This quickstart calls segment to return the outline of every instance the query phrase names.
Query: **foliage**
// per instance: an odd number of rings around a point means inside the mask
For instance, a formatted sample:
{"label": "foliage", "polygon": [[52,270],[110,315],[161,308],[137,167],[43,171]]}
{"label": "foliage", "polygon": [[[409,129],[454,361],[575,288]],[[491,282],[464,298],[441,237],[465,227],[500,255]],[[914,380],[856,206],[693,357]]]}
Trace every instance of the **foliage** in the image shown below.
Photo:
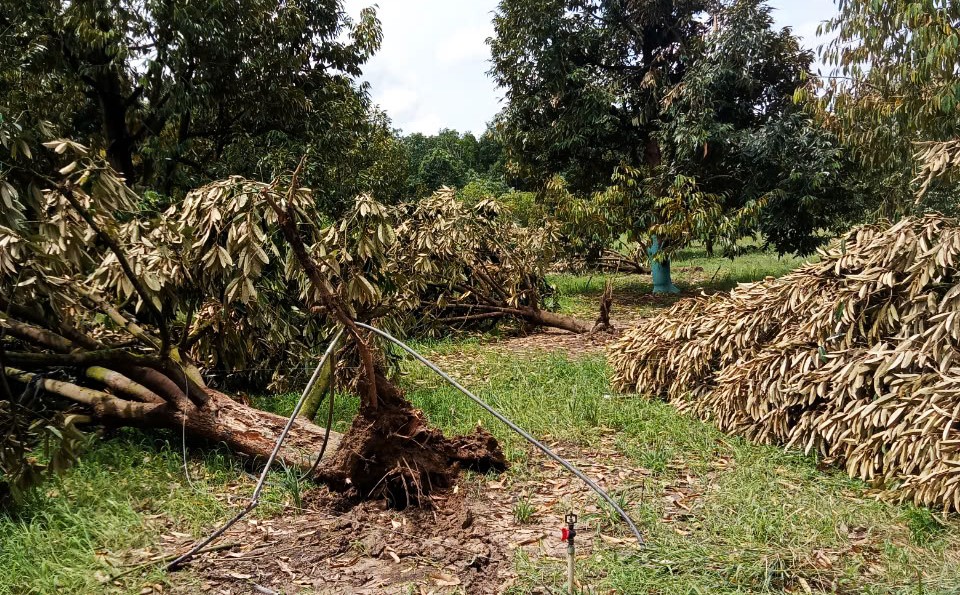
{"label": "foliage", "polygon": [[[49,159],[61,164],[60,177],[41,192],[35,184],[18,188],[19,172],[1,181],[7,199],[17,200],[0,229],[0,320],[2,343],[4,425],[12,431],[4,437],[4,477],[16,491],[46,468],[61,469],[77,441],[75,426],[97,420],[184,426],[216,440],[228,435],[232,415],[246,415],[241,407],[218,402],[218,424],[206,419],[212,404],[223,397],[206,386],[199,368],[251,367],[252,357],[289,357],[283,337],[309,338],[310,324],[292,328],[290,319],[258,300],[277,285],[258,292],[261,279],[279,280],[270,265],[287,246],[272,243],[277,216],[263,204],[270,200],[304,211],[316,208],[308,191],[298,190],[270,199],[276,187],[235,179],[200,189],[162,215],[140,210],[142,201],[113,170],[84,146],[69,140],[48,141]],[[257,438],[278,420],[265,418],[234,447],[256,452]],[[42,412],[68,409],[68,415],[56,419]],[[297,267],[291,262],[286,279],[296,281]],[[41,448],[47,452],[45,459],[35,457]],[[77,408],[87,415],[72,416]],[[22,390],[27,398],[14,396]]]}
{"label": "foliage", "polygon": [[584,0],[502,0],[494,17],[496,35],[491,41],[493,79],[505,90],[506,105],[496,124],[503,137],[513,174],[536,187],[556,173],[562,175],[575,193],[591,192],[606,184],[614,168],[623,160],[635,165],[656,163],[658,151],[653,139],[663,98],[671,87],[680,82],[691,43],[700,37],[707,26],[697,18],[708,6],[703,0],[659,0],[595,2]]}
{"label": "foliage", "polygon": [[769,7],[761,0],[733,0],[725,2],[604,2],[503,0],[496,18],[497,36],[492,42],[495,78],[506,90],[507,104],[498,121],[515,174],[526,178],[569,226],[565,232],[575,250],[595,259],[625,232],[630,240],[646,243],[648,235],[657,235],[664,257],[695,239],[721,245],[731,255],[740,238],[760,232],[782,252],[810,253],[822,240],[819,230],[842,227],[857,210],[857,196],[848,177],[849,165],[834,139],[803,115],[792,99],[812,59],[788,29],[775,30]]}
{"label": "foliage", "polygon": [[960,223],[933,214],[921,219],[908,218],[890,227],[864,227],[854,230],[822,254],[821,262],[808,264],[782,278],[741,286],[729,294],[680,301],[663,317],[644,323],[623,337],[611,350],[617,387],[665,397],[683,410],[714,422],[724,431],[740,433],[761,443],[787,444],[843,463],[850,475],[896,489],[900,497],[919,504],[960,509],[960,482],[953,462],[958,443],[954,412],[960,410],[957,397],[957,334],[952,323],[960,306],[957,263],[960,250]]}
{"label": "foliage", "polygon": [[[93,419],[114,419],[127,423],[150,419],[167,426],[179,420],[193,428],[222,431],[191,415],[204,413],[210,391],[203,376],[212,371],[221,384],[242,382],[248,388],[296,380],[300,365],[332,329],[346,320],[377,321],[381,326],[409,328],[441,322],[453,308],[455,317],[481,311],[485,320],[519,316],[536,324],[564,325],[569,321],[550,317],[539,309],[549,290],[542,278],[552,255],[551,225],[521,229],[490,200],[468,208],[448,189],[413,205],[386,206],[362,194],[341,218],[327,225],[312,192],[298,183],[303,168],[270,184],[234,177],[199,187],[159,214],[152,212],[115,172],[85,146],[63,139],[45,143],[62,176],[45,188],[18,186],[23,175],[0,178],[3,197],[15,207],[5,212],[0,234],[0,307],[2,314],[4,376],[19,386],[37,382],[41,390],[93,411]],[[10,438],[25,445],[7,466],[35,467],[28,455],[42,440],[43,432],[15,425],[17,412],[6,406],[4,418],[18,433]],[[364,378],[349,368],[359,359],[366,371],[363,347],[356,340],[342,357],[342,372],[352,383]],[[0,402],[15,404],[9,389]],[[571,322],[565,328],[581,332],[582,326]]]}
{"label": "foliage", "polygon": [[426,189],[433,191],[445,186],[451,186],[458,187],[463,185],[466,179],[466,167],[463,162],[452,155],[442,147],[437,147],[428,153],[419,166],[417,173],[418,181]]}
{"label": "foliage", "polygon": [[955,183],[957,173],[960,168],[960,138],[941,142],[930,141],[917,143],[918,150],[916,156],[920,166],[920,171],[914,181],[920,183],[919,195],[923,196],[937,179]]}
{"label": "foliage", "polygon": [[456,198],[453,190],[445,189],[413,205],[397,227],[398,251],[391,257],[401,268],[415,272],[419,277],[415,284],[415,317],[418,323],[425,324],[490,320],[513,316],[543,325],[540,310],[553,290],[545,281],[546,271],[556,255],[557,228],[549,219],[532,228],[521,227],[492,200],[483,200],[471,208]]}
{"label": "foliage", "polygon": [[[822,25],[819,32],[832,38],[822,51],[822,60],[833,69],[830,77],[814,79],[801,96],[809,101],[815,113],[840,136],[867,170],[867,175],[881,191],[879,209],[883,214],[894,215],[910,211],[914,205],[912,184],[914,143],[951,141],[960,136],[960,120],[956,117],[960,91],[956,72],[960,59],[960,34],[956,25],[960,19],[960,6],[948,0],[902,0],[880,3],[869,0],[846,0],[839,4],[839,14]],[[941,195],[927,196],[927,204],[953,206],[949,188]]]}
{"label": "foliage", "polygon": [[478,139],[470,132],[462,134],[452,129],[443,129],[437,135],[411,134],[402,138],[409,160],[408,170],[407,191],[414,198],[425,196],[444,187],[461,187],[470,182],[479,181],[485,184],[502,184],[502,149],[492,130],[488,130]]}
{"label": "foliage", "polygon": [[[714,14],[713,29],[702,37],[696,57],[683,74],[682,81],[667,95],[658,136],[663,165],[651,193],[673,195],[686,186],[694,185],[682,201],[656,201],[653,232],[660,235],[675,229],[682,220],[690,220],[682,231],[690,237],[714,241],[730,249],[738,238],[757,231],[781,253],[811,254],[825,239],[820,229],[845,230],[851,217],[859,214],[858,196],[853,187],[852,167],[835,138],[812,122],[793,101],[793,95],[808,71],[812,57],[788,28],[775,30],[770,7],[760,0],[733,1]],[[679,237],[676,232],[664,237]]]}
{"label": "foliage", "polygon": [[29,148],[37,152],[40,142],[57,135],[78,139],[97,153],[102,151],[128,184],[150,188],[165,196],[179,195],[212,179],[235,175],[268,180],[294,167],[304,152],[312,152],[314,168],[305,174],[309,183],[340,195],[330,201],[342,204],[361,191],[377,190],[392,177],[377,171],[376,159],[396,142],[384,116],[371,111],[365,89],[355,82],[363,64],[378,49],[382,35],[374,11],[367,8],[354,23],[343,12],[340,0],[289,3],[272,0],[243,0],[230,4],[111,2],[101,0],[43,2],[6,0],[0,7],[0,23],[6,32],[0,39],[0,115],[23,128]]}

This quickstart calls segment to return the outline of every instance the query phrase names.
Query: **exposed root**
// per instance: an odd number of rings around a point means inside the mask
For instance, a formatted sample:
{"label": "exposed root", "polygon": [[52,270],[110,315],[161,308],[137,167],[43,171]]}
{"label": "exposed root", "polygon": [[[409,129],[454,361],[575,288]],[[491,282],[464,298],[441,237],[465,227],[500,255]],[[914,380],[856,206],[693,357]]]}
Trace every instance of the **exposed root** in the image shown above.
{"label": "exposed root", "polygon": [[461,467],[483,472],[506,470],[507,463],[499,444],[493,436],[479,427],[471,434],[448,439],[437,429],[430,427],[422,412],[414,408],[394,389],[388,385],[378,387],[381,396],[379,409],[374,413],[361,412],[343,438],[340,448],[320,471],[319,478],[333,489],[361,499],[385,499],[390,507],[401,510],[408,506],[428,504],[430,492],[452,487]]}

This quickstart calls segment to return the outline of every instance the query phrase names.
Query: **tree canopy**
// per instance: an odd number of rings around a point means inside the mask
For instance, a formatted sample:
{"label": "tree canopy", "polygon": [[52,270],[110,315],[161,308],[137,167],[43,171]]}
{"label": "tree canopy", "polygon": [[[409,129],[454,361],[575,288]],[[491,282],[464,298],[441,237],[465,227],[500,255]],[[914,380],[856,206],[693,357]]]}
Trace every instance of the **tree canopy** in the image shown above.
{"label": "tree canopy", "polygon": [[502,147],[493,130],[487,130],[479,139],[470,132],[463,133],[450,129],[444,129],[435,135],[425,135],[421,133],[413,133],[403,137],[403,145],[407,152],[408,168],[407,192],[414,197],[426,196],[444,186],[460,188],[474,180],[496,181],[503,177]]}
{"label": "tree canopy", "polygon": [[621,162],[656,165],[660,151],[653,140],[662,99],[670,88],[679,83],[687,66],[686,55],[708,27],[698,17],[709,5],[705,0],[613,0],[597,2],[590,0],[502,0],[494,17],[495,37],[491,39],[492,76],[505,91],[506,104],[497,121],[516,175],[535,185],[558,173],[563,175],[574,191],[593,191],[609,183],[611,172]]}
{"label": "tree canopy", "polygon": [[0,25],[6,30],[0,38],[0,115],[21,127],[32,150],[52,136],[69,136],[104,154],[127,183],[167,195],[182,194],[202,183],[234,174],[267,180],[285,169],[292,169],[305,152],[312,153],[314,168],[305,174],[327,192],[338,192],[335,202],[403,176],[390,172],[382,175],[366,156],[395,149],[389,122],[382,114],[372,113],[366,88],[356,82],[363,64],[379,47],[382,33],[374,11],[366,8],[355,23],[343,12],[340,0],[295,3],[264,0],[207,3],[181,2],[5,0],[0,3]]}
{"label": "tree canopy", "polygon": [[761,0],[643,2],[502,0],[495,20],[497,35],[492,44],[495,80],[506,88],[507,104],[498,121],[513,168],[541,188],[555,176],[562,176],[562,187],[574,196],[592,196],[593,206],[572,207],[574,229],[600,217],[614,238],[625,230],[637,236],[652,232],[668,250],[696,239],[733,243],[741,236],[760,232],[782,252],[809,252],[820,243],[817,230],[839,224],[855,204],[844,175],[846,164],[834,138],[819,128],[794,104],[793,95],[809,69],[812,58],[788,29],[775,30],[769,7]]}
{"label": "tree canopy", "polygon": [[[838,4],[839,13],[821,26],[820,33],[832,38],[822,50],[822,59],[832,69],[828,76],[815,78],[799,97],[809,100],[815,114],[837,133],[864,169],[864,173],[883,198],[876,207],[881,214],[892,216],[912,210],[917,203],[913,197],[919,186],[925,191],[931,181],[929,174],[938,175],[950,160],[945,152],[960,135],[960,79],[956,76],[960,65],[960,5],[949,0],[895,1],[879,3],[866,0],[844,0]],[[922,207],[954,209],[956,202],[949,191],[929,197]],[[920,150],[919,164],[912,156]],[[914,183],[919,168],[923,176]]]}

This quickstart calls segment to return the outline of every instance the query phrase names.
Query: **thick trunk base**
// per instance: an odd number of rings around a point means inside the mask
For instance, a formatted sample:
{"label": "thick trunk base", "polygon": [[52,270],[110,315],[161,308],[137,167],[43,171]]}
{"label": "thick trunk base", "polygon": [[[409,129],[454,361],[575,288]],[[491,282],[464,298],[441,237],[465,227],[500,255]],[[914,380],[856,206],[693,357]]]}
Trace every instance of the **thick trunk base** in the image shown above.
{"label": "thick trunk base", "polygon": [[[226,444],[234,451],[265,460],[269,456],[289,418],[283,417],[242,404],[219,392],[208,390],[210,397],[204,406],[185,414],[177,412],[169,416],[162,416],[159,424],[177,430],[183,425],[190,436]],[[278,455],[278,459],[289,466],[305,469],[310,467],[319,452],[324,439],[325,430],[299,417],[294,423]],[[338,433],[331,432],[326,451],[325,460],[338,448],[342,437]]]}
{"label": "thick trunk base", "polygon": [[497,439],[479,427],[471,434],[448,439],[439,430],[430,427],[423,414],[405,401],[387,399],[374,414],[366,415],[362,413],[356,417],[351,428],[344,436],[339,449],[321,470],[319,479],[335,490],[360,499],[385,499],[392,508],[401,509],[416,505],[428,505],[431,492],[452,487],[461,467],[483,472],[505,470],[508,466]]}

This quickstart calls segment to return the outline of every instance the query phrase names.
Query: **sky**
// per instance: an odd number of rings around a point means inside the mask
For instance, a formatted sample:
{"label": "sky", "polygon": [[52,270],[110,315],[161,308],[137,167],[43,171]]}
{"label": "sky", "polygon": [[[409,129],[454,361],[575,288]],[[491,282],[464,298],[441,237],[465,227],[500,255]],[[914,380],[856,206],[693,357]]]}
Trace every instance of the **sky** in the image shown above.
{"label": "sky", "polygon": [[[383,46],[364,68],[364,79],[370,83],[373,100],[390,116],[395,126],[407,133],[435,134],[442,128],[452,128],[462,132],[482,133],[499,109],[502,93],[488,75],[490,52],[485,40],[493,35],[492,16],[498,0],[379,0],[376,5],[383,32]],[[777,26],[790,26],[807,47],[815,49],[821,42],[815,38],[818,23],[835,15],[836,8],[832,0],[770,0]],[[374,4],[373,0],[345,0],[347,14],[357,17],[361,9]]]}

